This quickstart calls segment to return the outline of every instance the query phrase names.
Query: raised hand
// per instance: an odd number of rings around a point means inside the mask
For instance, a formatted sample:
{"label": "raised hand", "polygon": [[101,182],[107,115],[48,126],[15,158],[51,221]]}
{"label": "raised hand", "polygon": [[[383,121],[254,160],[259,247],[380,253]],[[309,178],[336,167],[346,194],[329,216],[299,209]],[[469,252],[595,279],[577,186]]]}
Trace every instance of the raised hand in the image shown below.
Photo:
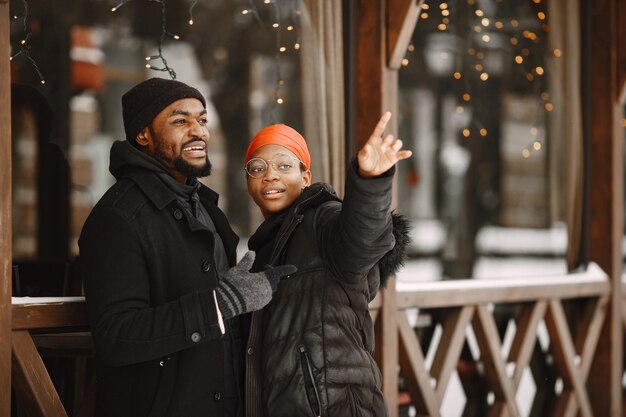
{"label": "raised hand", "polygon": [[386,112],[382,116],[368,140],[358,153],[359,174],[363,177],[372,177],[381,175],[392,167],[400,160],[408,158],[413,154],[410,150],[401,150],[402,146],[402,141],[389,134],[383,138],[383,134],[387,124],[391,117],[391,112]]}

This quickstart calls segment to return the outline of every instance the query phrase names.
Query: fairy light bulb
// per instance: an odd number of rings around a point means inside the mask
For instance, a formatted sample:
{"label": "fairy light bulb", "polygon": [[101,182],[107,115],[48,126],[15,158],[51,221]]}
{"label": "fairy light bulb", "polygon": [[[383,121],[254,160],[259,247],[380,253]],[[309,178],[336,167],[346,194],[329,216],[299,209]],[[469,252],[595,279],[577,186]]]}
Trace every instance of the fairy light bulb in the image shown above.
{"label": "fairy light bulb", "polygon": [[462,74],[458,71],[454,73],[453,76],[455,79],[460,80],[462,78]]}
{"label": "fairy light bulb", "polygon": [[283,99],[279,97],[276,101],[278,104],[283,104],[284,100]]}
{"label": "fairy light bulb", "polygon": [[541,142],[537,141],[534,141],[533,144],[533,148],[537,151],[541,150],[542,146]]}
{"label": "fairy light bulb", "polygon": [[532,127],[530,130],[531,135],[536,136],[538,132],[538,129],[536,127]]}
{"label": "fairy light bulb", "polygon": [[489,74],[485,72],[481,73],[479,78],[483,81],[487,81],[489,78]]}
{"label": "fairy light bulb", "polygon": [[288,25],[287,27],[287,31],[292,31],[294,29],[293,25]]}
{"label": "fairy light bulb", "polygon": [[530,150],[529,150],[525,148],[525,149],[522,150],[522,156],[525,158],[529,158],[530,156]]}
{"label": "fairy light bulb", "polygon": [[543,67],[539,66],[538,65],[535,69],[536,74],[538,75],[542,75],[544,74],[544,70]]}
{"label": "fairy light bulb", "polygon": [[420,15],[420,18],[424,20],[427,19],[428,19],[429,15],[428,13],[424,12],[423,11]]}
{"label": "fairy light bulb", "polygon": [[516,63],[518,64],[522,64],[524,59],[523,58],[522,56],[518,55],[516,57],[515,55],[515,59],[514,57]]}
{"label": "fairy light bulb", "polygon": [[468,129],[466,128],[462,130],[462,135],[466,138],[467,138],[471,135],[471,131]]}
{"label": "fairy light bulb", "polygon": [[479,132],[482,137],[486,137],[488,133],[487,129],[485,128],[481,128]]}
{"label": "fairy light bulb", "polygon": [[401,61],[401,65],[405,67],[409,65],[409,60],[407,58],[403,58]]}
{"label": "fairy light bulb", "polygon": [[193,25],[194,23],[193,19],[191,19],[188,21],[189,25]]}
{"label": "fairy light bulb", "polygon": [[285,52],[286,51],[286,47],[283,46],[279,48],[280,53],[281,52]]}
{"label": "fairy light bulb", "polygon": [[243,9],[241,13],[244,15],[247,15],[250,11],[247,9]]}
{"label": "fairy light bulb", "polygon": [[294,49],[297,50],[301,49],[300,48],[300,43],[295,43],[294,45]]}

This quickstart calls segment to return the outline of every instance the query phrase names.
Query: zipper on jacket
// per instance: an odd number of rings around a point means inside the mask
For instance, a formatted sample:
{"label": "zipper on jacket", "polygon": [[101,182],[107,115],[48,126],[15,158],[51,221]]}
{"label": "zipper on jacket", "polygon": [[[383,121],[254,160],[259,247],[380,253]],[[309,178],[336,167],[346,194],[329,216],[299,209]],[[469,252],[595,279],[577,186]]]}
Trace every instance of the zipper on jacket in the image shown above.
{"label": "zipper on jacket", "polygon": [[[308,355],[304,346],[299,346],[299,348],[301,359],[301,365],[304,373],[305,381],[305,388],[307,397],[309,401],[310,406],[316,417],[321,417],[321,404],[319,394],[316,387],[311,365]],[[313,398],[315,401],[314,403]]]}
{"label": "zipper on jacket", "polygon": [[278,261],[277,257],[281,255],[288,238],[296,227],[303,221],[303,215],[298,213],[300,208],[304,206],[305,208],[309,201],[313,200],[323,193],[325,189],[319,189],[316,193],[302,201],[295,207],[294,212],[294,218],[289,225],[287,229],[276,238],[277,245],[273,251],[270,260],[269,264],[274,265]]}

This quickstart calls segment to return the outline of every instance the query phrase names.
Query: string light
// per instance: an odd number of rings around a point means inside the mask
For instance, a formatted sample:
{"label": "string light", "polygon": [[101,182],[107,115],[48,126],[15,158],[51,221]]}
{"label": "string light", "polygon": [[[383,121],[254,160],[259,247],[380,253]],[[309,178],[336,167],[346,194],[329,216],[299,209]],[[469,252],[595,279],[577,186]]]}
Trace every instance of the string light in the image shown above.
{"label": "string light", "polygon": [[111,12],[115,12],[116,11],[123,6],[133,0],[122,0],[118,5],[114,6],[111,10]]}
{"label": "string light", "polygon": [[[35,70],[38,75],[41,85],[45,84],[45,80],[38,66],[36,61],[31,57],[30,52],[31,47],[30,42],[32,34],[28,27],[27,20],[28,22],[28,4],[26,0],[23,0],[23,4],[24,10],[22,14],[22,23],[23,29],[25,36],[20,42],[20,47],[19,51],[10,57],[9,60],[12,61],[18,56],[23,55],[30,63]],[[16,20],[21,16],[17,15],[13,15],[14,19]]]}
{"label": "string light", "polygon": [[[538,20],[528,28],[517,29],[523,24],[528,24],[526,19],[521,20],[517,18],[494,20],[488,14],[498,15],[491,11],[487,12],[475,6],[478,2],[474,0],[466,0],[468,5],[473,6],[473,13],[476,17],[469,21],[466,27],[473,32],[477,33],[479,37],[470,37],[467,53],[474,61],[470,65],[478,74],[478,79],[484,82],[489,80],[493,74],[487,71],[488,67],[483,61],[490,52],[486,44],[496,40],[488,30],[492,27],[499,30],[511,30],[502,34],[508,34],[507,38],[514,49],[513,58],[521,72],[521,76],[531,83],[543,102],[543,108],[537,106],[541,113],[554,111],[554,105],[548,101],[550,97],[548,93],[542,90],[542,84],[539,77],[544,76],[547,70],[543,63],[537,50],[533,49],[533,44],[538,44],[546,38],[539,35],[549,30],[546,22],[548,18],[545,10],[535,10],[529,15]],[[458,114],[464,113],[472,98],[470,93],[472,77],[464,77],[461,71],[454,71],[451,76],[456,80],[464,80],[464,91],[461,95],[462,101],[455,109]],[[439,31],[444,31],[452,28],[449,24],[453,14],[453,10],[448,2],[441,2],[439,7],[442,18],[436,26]],[[489,133],[488,129],[482,126],[479,120],[472,120],[472,126],[461,130],[462,137],[469,138],[474,134],[483,137],[488,137]],[[529,143],[521,153],[524,158],[530,157],[533,152],[543,150],[543,142],[537,138],[538,132],[537,126],[530,130],[535,141]],[[433,5],[421,4],[420,18],[425,20],[431,17],[427,10]],[[456,59],[455,55],[444,52],[440,53],[440,60]],[[549,49],[550,54],[557,58],[563,56],[560,48]],[[409,56],[405,56],[400,63],[404,67],[408,66],[410,62]],[[412,43],[406,52],[412,52],[414,48]],[[532,0],[536,4],[542,4],[541,0]],[[496,0],[497,3],[504,3],[504,0]],[[536,27],[540,27],[543,32],[539,31]]]}
{"label": "string light", "polygon": [[193,25],[194,23],[193,14],[193,10],[196,5],[198,1],[199,0],[193,0],[189,8],[189,19],[188,21],[189,25]]}

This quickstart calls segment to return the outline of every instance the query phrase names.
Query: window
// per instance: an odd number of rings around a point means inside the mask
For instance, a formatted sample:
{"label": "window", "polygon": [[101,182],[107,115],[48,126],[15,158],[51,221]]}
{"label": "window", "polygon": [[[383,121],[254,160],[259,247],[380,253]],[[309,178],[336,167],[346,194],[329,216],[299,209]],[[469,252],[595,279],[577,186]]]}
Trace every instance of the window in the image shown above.
{"label": "window", "polygon": [[410,217],[414,225],[411,263],[399,275],[400,289],[404,281],[465,278],[489,278],[567,273],[566,255],[572,234],[568,227],[579,223],[569,221],[577,190],[582,190],[582,134],[578,85],[579,65],[577,59],[579,52],[578,22],[565,19],[565,8],[571,18],[573,5],[555,1],[506,1],[454,0],[446,2],[427,1],[421,8],[420,17],[400,71],[399,107],[400,111],[399,134],[415,154],[410,163],[400,165],[399,195],[410,197],[398,200],[398,209]]}

